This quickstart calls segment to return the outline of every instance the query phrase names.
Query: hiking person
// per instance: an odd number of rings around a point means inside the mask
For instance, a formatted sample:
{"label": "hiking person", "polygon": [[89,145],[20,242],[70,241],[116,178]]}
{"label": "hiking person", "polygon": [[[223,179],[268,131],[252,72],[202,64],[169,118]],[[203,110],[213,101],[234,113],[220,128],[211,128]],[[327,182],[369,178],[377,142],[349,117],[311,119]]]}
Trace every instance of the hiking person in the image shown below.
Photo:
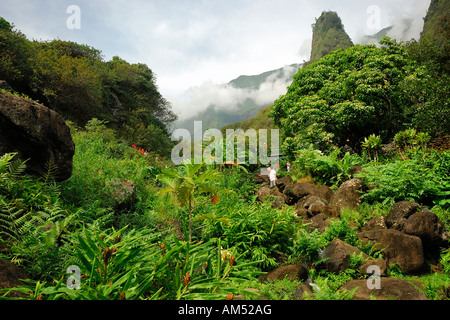
{"label": "hiking person", "polygon": [[268,168],[270,184],[270,188],[274,187],[276,184],[276,172],[273,168],[272,170],[270,167]]}

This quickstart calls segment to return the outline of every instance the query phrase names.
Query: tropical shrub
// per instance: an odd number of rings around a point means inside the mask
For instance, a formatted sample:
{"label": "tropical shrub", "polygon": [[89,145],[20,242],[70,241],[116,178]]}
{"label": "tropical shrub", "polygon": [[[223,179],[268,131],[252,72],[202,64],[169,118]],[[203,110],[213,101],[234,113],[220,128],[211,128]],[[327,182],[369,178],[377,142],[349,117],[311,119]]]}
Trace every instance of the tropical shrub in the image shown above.
{"label": "tropical shrub", "polygon": [[294,215],[290,207],[283,210],[273,209],[268,202],[261,204],[257,203],[251,204],[247,203],[243,200],[233,195],[226,195],[217,206],[213,207],[209,206],[205,213],[201,218],[210,223],[200,231],[202,239],[219,238],[226,247],[233,247],[243,253],[243,257],[251,261],[257,261],[259,266],[265,269],[272,268],[278,265],[276,257],[282,253],[288,253],[292,244],[292,238],[295,232]]}
{"label": "tropical shrub", "polygon": [[364,140],[362,143],[362,148],[367,152],[370,159],[372,159],[377,162],[378,160],[378,153],[381,149],[381,143],[382,141],[380,136],[377,136],[373,134],[368,137],[369,138],[364,138]]}
{"label": "tropical shrub", "polygon": [[391,163],[373,166],[365,166],[362,172],[357,175],[360,178],[370,187],[368,191],[362,195],[363,199],[370,202],[380,202],[393,204],[398,201],[405,200],[415,201],[426,204],[430,204],[439,194],[444,186],[443,181],[441,176],[437,176],[434,170],[415,160],[398,160]]}
{"label": "tropical shrub", "polygon": [[[208,202],[215,205],[219,200],[219,191],[212,183],[220,178],[220,172],[211,168],[204,170],[200,170],[205,167],[205,163],[196,164],[192,158],[191,161],[183,164],[178,170],[174,168],[165,168],[157,178],[167,186],[158,193],[161,195],[168,193],[174,194],[174,200],[187,214],[189,222],[189,234],[188,238],[190,243],[192,241],[193,223],[193,212],[200,206],[204,205]],[[206,193],[206,199],[199,196]]]}
{"label": "tropical shrub", "polygon": [[[276,101],[272,108],[273,122],[283,130],[283,147],[289,158],[297,150],[311,146],[322,151],[330,149],[331,143],[340,147],[347,145],[359,152],[364,138],[374,133],[386,142],[391,140],[395,134],[406,127],[411,127],[411,122],[425,129],[434,135],[436,131],[429,122],[433,122],[437,128],[442,128],[446,108],[441,105],[445,99],[444,88],[433,88],[430,82],[434,77],[433,71],[418,65],[422,63],[410,57],[407,48],[396,43],[386,37],[380,42],[381,47],[370,45],[356,45],[345,50],[337,50],[327,55],[318,61],[299,70],[287,92]],[[428,114],[427,108],[431,103],[436,110],[439,104],[439,109],[434,112],[437,116],[431,116],[422,122],[428,124],[420,126],[416,118],[424,119],[422,113]],[[444,75],[442,79],[443,84],[448,82],[448,76]],[[435,96],[437,90],[439,95]]]}
{"label": "tropical shrub", "polygon": [[[97,227],[90,225],[69,236],[72,242],[71,259],[67,261],[68,265],[66,276],[61,277],[54,286],[50,282],[31,281],[29,286],[1,290],[0,294],[6,294],[12,290],[16,290],[28,295],[35,300],[133,300],[144,299],[148,300],[161,299],[224,299],[231,295],[243,293],[250,294],[253,293],[236,288],[236,284],[261,273],[251,267],[252,263],[245,262],[236,251],[224,255],[220,242],[210,241],[203,243],[180,242],[174,238],[161,238],[161,234],[152,230],[112,230],[100,231]],[[72,270],[79,270],[78,275]]]}
{"label": "tropical shrub", "polygon": [[396,134],[394,138],[396,145],[403,149],[424,148],[430,139],[430,136],[426,133],[418,132],[414,129],[407,129]]}
{"label": "tropical shrub", "polygon": [[333,186],[337,186],[351,177],[350,168],[355,165],[361,164],[361,158],[356,155],[350,155],[348,152],[340,159],[340,149],[335,150],[326,155],[320,151],[310,148],[308,149],[303,149],[295,152],[296,156],[296,159],[293,163],[293,175],[299,174],[303,176],[311,176],[317,183]]}

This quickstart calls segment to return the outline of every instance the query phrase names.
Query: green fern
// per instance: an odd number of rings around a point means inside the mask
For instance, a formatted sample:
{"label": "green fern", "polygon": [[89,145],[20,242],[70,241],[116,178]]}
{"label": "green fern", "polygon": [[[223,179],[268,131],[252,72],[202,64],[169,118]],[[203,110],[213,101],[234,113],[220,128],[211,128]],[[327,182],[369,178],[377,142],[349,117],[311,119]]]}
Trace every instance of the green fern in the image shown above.
{"label": "green fern", "polygon": [[22,209],[16,208],[13,204],[14,201],[9,201],[4,197],[0,197],[0,237],[4,239],[9,239],[18,240],[20,227],[23,221],[22,216],[23,218],[24,210]]}
{"label": "green fern", "polygon": [[53,158],[54,157],[50,157],[50,159],[46,162],[45,167],[45,173],[44,171],[41,175],[41,180],[45,183],[50,183],[55,181],[58,174],[58,167]]}

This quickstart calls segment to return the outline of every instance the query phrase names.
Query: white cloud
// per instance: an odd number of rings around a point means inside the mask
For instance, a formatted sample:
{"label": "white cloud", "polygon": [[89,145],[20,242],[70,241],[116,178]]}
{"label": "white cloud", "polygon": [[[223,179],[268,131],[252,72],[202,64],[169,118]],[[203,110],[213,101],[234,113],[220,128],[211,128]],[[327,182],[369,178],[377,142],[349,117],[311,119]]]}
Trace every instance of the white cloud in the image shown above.
{"label": "white cloud", "polygon": [[[417,22],[411,32],[417,35],[421,21],[431,0],[403,0],[399,1],[383,0],[277,0],[188,0],[76,0],[0,0],[0,15],[11,21],[30,38],[41,39],[51,39],[58,38],[87,44],[101,50],[108,60],[115,54],[132,63],[146,63],[157,75],[159,89],[166,98],[181,109],[179,101],[185,101],[186,106],[206,105],[205,101],[195,101],[201,91],[211,90],[211,99],[217,94],[225,101],[244,98],[247,93],[229,91],[225,96],[219,84],[226,83],[242,74],[257,74],[309,59],[312,34],[311,25],[322,11],[333,10],[339,14],[347,32],[355,42],[360,35],[367,33],[367,8],[372,5],[379,5],[381,14],[381,27],[385,27],[405,16],[412,15]],[[76,3],[81,9],[81,31],[71,31],[66,28],[66,7]],[[271,84],[276,95],[281,84]],[[265,97],[267,93],[260,90],[257,97]],[[186,96],[192,96],[194,101],[186,101]],[[368,30],[374,34],[377,30]]]}
{"label": "white cloud", "polygon": [[423,18],[424,18],[428,8],[430,4],[430,0],[414,0],[412,6],[408,8],[400,7],[395,7],[392,11],[393,16],[392,21],[393,28],[386,35],[395,39],[402,40],[418,39],[423,29],[424,22]]}
{"label": "white cloud", "polygon": [[287,88],[292,82],[292,76],[296,69],[291,66],[284,66],[281,77],[277,77],[275,74],[270,76],[256,89],[247,89],[237,88],[229,84],[218,84],[211,81],[205,82],[203,84],[189,88],[185,94],[179,98],[172,101],[174,111],[180,115],[180,121],[194,115],[198,112],[204,110],[210,106],[215,106],[216,108],[230,110],[236,108],[248,99],[252,100],[258,105],[269,105],[281,95],[285,93]]}

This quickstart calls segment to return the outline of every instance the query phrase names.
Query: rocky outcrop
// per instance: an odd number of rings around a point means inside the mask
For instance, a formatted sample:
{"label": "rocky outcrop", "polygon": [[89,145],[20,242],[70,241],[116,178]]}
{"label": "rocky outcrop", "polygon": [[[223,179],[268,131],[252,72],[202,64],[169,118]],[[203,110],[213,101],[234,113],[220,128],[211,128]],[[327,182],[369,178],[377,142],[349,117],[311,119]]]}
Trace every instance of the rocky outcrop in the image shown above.
{"label": "rocky outcrop", "polygon": [[433,263],[437,263],[440,257],[441,249],[449,247],[449,242],[450,236],[443,223],[436,214],[429,212],[418,212],[411,215],[405,222],[402,231],[407,234],[419,237],[422,241],[425,257]]}
{"label": "rocky outcrop", "polygon": [[381,252],[383,258],[387,261],[388,265],[397,264],[401,271],[406,273],[417,272],[421,270],[424,264],[424,253],[421,239],[415,236],[408,235],[396,230],[390,229],[379,229],[377,230],[367,231],[359,233],[358,237],[365,243],[369,243],[375,248],[375,252]]}
{"label": "rocky outcrop", "polygon": [[316,61],[335,50],[348,48],[353,46],[351,39],[345,31],[341,20],[336,12],[329,11],[327,12],[322,12],[321,16],[315,20],[316,22],[313,27],[313,32],[312,47],[310,61],[312,62]]}
{"label": "rocky outcrop", "polygon": [[262,282],[266,281],[283,280],[287,276],[291,281],[298,280],[303,281],[307,279],[309,274],[308,270],[304,266],[298,265],[286,265],[277,268],[267,273],[260,276],[259,279]]}
{"label": "rocky outcrop", "polygon": [[420,206],[416,203],[411,201],[401,201],[394,204],[391,209],[386,219],[386,226],[393,229],[398,230],[402,230],[404,224],[407,219],[414,213],[420,210]]}
{"label": "rocky outcrop", "polygon": [[36,175],[41,175],[47,172],[49,163],[54,164],[57,168],[57,173],[54,178],[58,181],[62,181],[71,177],[73,165],[72,161],[75,150],[75,146],[71,136],[70,129],[65,123],[64,119],[54,111],[34,101],[3,92],[0,92],[0,155],[8,153],[17,153],[18,157],[23,160],[27,160],[27,172]]}
{"label": "rocky outcrop", "polygon": [[334,273],[339,273],[340,271],[344,271],[350,267],[350,256],[353,254],[358,255],[362,254],[363,258],[367,259],[368,255],[363,253],[357,248],[348,244],[340,239],[336,238],[324,249],[322,256],[326,260],[323,264],[324,268],[328,271]]}
{"label": "rocky outcrop", "polygon": [[361,203],[361,193],[363,189],[363,184],[361,180],[354,178],[343,183],[333,195],[330,202],[331,205],[336,206],[342,208],[354,209],[358,207]]}
{"label": "rocky outcrop", "polygon": [[367,284],[370,280],[352,280],[341,286],[340,291],[349,291],[356,290],[352,300],[374,300],[372,299],[381,300],[429,300],[423,293],[424,286],[422,282],[416,281],[393,278],[380,278],[379,289],[374,286],[368,286]]}
{"label": "rocky outcrop", "polygon": [[[442,248],[449,248],[450,235],[437,215],[417,203],[410,201],[401,201],[394,204],[387,215],[376,216],[370,219],[362,226],[357,226],[359,243],[358,249],[338,238],[334,239],[318,252],[321,262],[315,267],[333,273],[344,272],[352,267],[365,279],[350,281],[340,289],[349,291],[358,287],[353,299],[408,300],[426,300],[426,296],[419,289],[423,283],[391,278],[385,278],[391,273],[387,272],[395,265],[403,274],[419,274],[430,271],[430,264],[438,264]],[[310,181],[302,180],[295,182],[287,178],[281,181],[277,188],[268,188],[264,180],[260,178],[261,184],[258,195],[261,200],[285,199],[285,203],[294,209],[299,222],[311,232],[316,229],[324,233],[334,219],[340,219],[341,209],[347,208],[356,209],[361,203],[361,196],[367,188],[357,177],[346,181],[333,193],[328,187],[321,187]],[[260,280],[273,279],[282,279],[287,276],[292,279],[299,279],[298,275],[302,274],[307,277],[307,271],[300,271],[302,267],[290,265],[278,268],[261,277]],[[306,282],[297,288],[294,299],[303,299],[307,295],[312,296],[311,285]],[[380,276],[381,289],[370,289],[366,281],[373,279],[372,276]],[[372,253],[370,257],[359,249],[363,247],[370,248]],[[353,254],[362,258],[352,261],[361,265],[351,265]]]}

